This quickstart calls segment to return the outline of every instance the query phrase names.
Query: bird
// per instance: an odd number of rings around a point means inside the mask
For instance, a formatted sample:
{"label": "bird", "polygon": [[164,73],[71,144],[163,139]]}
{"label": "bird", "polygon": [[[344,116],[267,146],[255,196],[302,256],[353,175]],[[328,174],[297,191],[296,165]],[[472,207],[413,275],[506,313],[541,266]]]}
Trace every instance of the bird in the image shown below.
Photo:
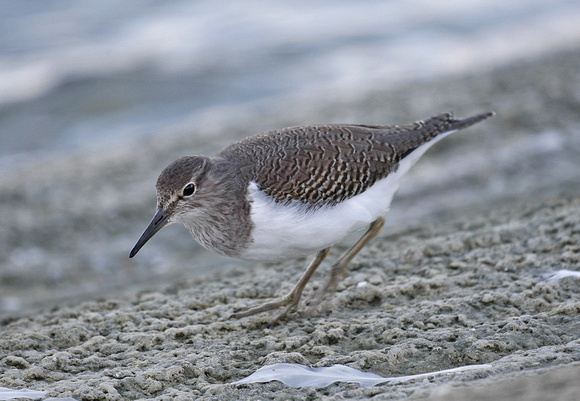
{"label": "bird", "polygon": [[226,147],[212,156],[184,156],[171,163],[161,172],[156,183],[157,212],[129,254],[131,258],[161,229],[173,223],[183,223],[203,247],[220,255],[255,261],[279,261],[315,255],[306,270],[292,290],[284,296],[254,307],[247,307],[232,314],[231,318],[240,318],[283,308],[270,321],[270,326],[291,312],[298,311],[303,290],[316,270],[328,255],[331,247],[356,231],[367,230],[354,245],[332,265],[328,279],[316,292],[312,305],[317,305],[326,293],[334,291],[348,264],[382,230],[388,210],[401,178],[430,147],[452,133],[481,122],[496,113],[487,112],[456,120],[451,113],[442,113],[421,121],[398,126],[339,124],[300,126],[270,131],[243,139]]}

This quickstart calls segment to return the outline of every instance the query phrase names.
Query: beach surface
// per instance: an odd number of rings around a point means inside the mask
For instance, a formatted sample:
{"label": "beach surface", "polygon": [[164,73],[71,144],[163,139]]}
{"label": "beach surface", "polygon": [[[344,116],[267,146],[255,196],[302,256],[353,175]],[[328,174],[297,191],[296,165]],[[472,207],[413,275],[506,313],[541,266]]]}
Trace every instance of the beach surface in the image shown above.
{"label": "beach surface", "polygon": [[[237,121],[210,116],[201,121],[195,138],[184,131],[141,140],[132,147],[31,162],[0,178],[2,268],[0,290],[0,386],[47,391],[49,397],[72,397],[79,400],[159,399],[164,400],[214,399],[229,400],[338,399],[519,400],[576,400],[580,391],[580,279],[572,276],[547,280],[555,271],[580,271],[580,49],[576,48],[517,61],[465,75],[411,82],[349,96],[330,97],[312,109],[295,100],[263,109],[236,110]],[[268,329],[269,312],[235,321],[228,318],[236,309],[265,302],[289,292],[306,267],[307,259],[268,264],[250,263],[214,257],[200,250],[183,227],[169,227],[159,234],[131,261],[127,254],[155,211],[154,178],[168,162],[185,153],[211,154],[232,141],[264,130],[311,123],[403,124],[444,111],[453,111],[459,117],[492,110],[497,116],[448,138],[432,148],[404,179],[387,219],[385,232],[364,249],[349,266],[349,273],[334,294],[329,294],[315,316],[305,317],[295,313]],[[279,382],[237,385],[232,383],[278,361],[318,367],[340,364],[387,377],[409,375],[477,364],[490,364],[488,368],[366,388],[350,383],[337,383],[321,389],[289,387]],[[329,263],[323,264],[305,291],[303,305],[329,272]],[[348,249],[351,242],[335,246],[329,257],[330,262]]]}

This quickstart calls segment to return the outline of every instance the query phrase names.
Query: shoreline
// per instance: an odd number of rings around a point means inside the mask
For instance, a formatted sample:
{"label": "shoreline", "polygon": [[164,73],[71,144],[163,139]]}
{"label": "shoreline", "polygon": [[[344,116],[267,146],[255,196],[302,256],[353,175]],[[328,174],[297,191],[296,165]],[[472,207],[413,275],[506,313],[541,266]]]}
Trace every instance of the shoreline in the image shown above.
{"label": "shoreline", "polygon": [[[369,93],[354,100],[337,100],[314,110],[294,109],[283,114],[272,111],[255,123],[248,121],[238,127],[206,127],[199,140],[176,135],[161,146],[155,138],[141,145],[140,154],[127,158],[130,148],[87,160],[72,174],[60,174],[70,167],[64,162],[37,172],[25,169],[1,181],[3,207],[13,210],[0,230],[3,250],[2,293],[21,299],[28,308],[2,314],[0,334],[0,386],[48,391],[49,396],[83,399],[201,399],[371,398],[381,400],[410,399],[496,399],[506,393],[514,400],[556,398],[566,400],[580,391],[576,380],[580,357],[578,310],[578,278],[541,282],[541,274],[563,269],[577,270],[580,262],[580,185],[577,181],[580,148],[579,81],[580,50],[548,55],[476,74]],[[309,319],[293,317],[270,329],[264,327],[271,316],[267,313],[239,320],[227,319],[234,309],[254,305],[287,292],[301,274],[305,261],[290,261],[274,264],[252,264],[212,257],[195,247],[187,231],[173,228],[155,241],[139,261],[127,260],[128,251],[154,211],[153,183],[161,167],[188,148],[205,153],[265,126],[285,126],[297,121],[348,121],[401,123],[451,109],[459,116],[491,109],[499,114],[470,133],[450,137],[430,150],[408,174],[393,202],[385,233],[366,247],[349,266],[349,273],[319,315]],[[296,389],[277,382],[238,386],[230,384],[269,364],[282,362],[321,366],[341,364],[383,376],[402,376],[473,364],[492,364],[492,369],[484,374],[466,372],[443,378],[364,388],[342,383],[319,389]],[[329,270],[325,263],[306,288],[304,300]],[[337,245],[328,257],[331,262],[349,246]],[[73,289],[79,293],[66,301],[49,303]],[[21,182],[40,182],[34,187],[22,187]],[[96,299],[86,299],[90,292],[100,294]]]}

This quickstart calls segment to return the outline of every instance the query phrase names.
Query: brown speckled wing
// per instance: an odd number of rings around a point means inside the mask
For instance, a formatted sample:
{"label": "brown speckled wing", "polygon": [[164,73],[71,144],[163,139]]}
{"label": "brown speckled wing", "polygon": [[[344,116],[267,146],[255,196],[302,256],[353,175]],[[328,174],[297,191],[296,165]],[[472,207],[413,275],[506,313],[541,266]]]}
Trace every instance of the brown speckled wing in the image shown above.
{"label": "brown speckled wing", "polygon": [[463,120],[454,120],[450,112],[405,126],[332,125],[297,127],[274,131],[245,139],[229,146],[216,155],[238,161],[240,170],[246,179],[256,182],[262,190],[282,204],[297,200],[313,207],[332,205],[363,192],[375,183],[397,169],[399,161],[419,146],[443,132],[471,125],[487,117],[482,115]]}

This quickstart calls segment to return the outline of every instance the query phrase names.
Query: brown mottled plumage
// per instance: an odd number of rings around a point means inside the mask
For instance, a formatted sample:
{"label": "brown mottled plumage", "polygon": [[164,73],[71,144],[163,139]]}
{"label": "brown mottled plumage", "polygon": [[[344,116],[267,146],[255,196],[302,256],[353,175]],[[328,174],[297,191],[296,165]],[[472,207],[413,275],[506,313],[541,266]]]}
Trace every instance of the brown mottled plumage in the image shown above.
{"label": "brown mottled plumage", "polygon": [[288,128],[251,137],[230,145],[212,157],[188,156],[179,159],[163,170],[156,183],[158,211],[130,254],[131,258],[157,232],[167,224],[178,222],[184,223],[198,242],[205,247],[220,254],[254,260],[272,260],[317,252],[316,256],[294,289],[283,298],[236,313],[234,317],[247,316],[281,307],[286,307],[271,323],[298,306],[303,289],[334,243],[343,240],[348,234],[365,227],[369,229],[358,242],[332,266],[329,281],[320,288],[313,304],[317,304],[325,292],[334,288],[350,260],[373,238],[379,234],[385,222],[384,218],[401,177],[429,147],[453,131],[468,127],[493,115],[486,113],[459,120],[453,118],[450,112],[405,126],[326,125]]}
{"label": "brown mottled plumage", "polygon": [[358,195],[378,181],[397,169],[399,161],[419,146],[445,131],[460,129],[476,123],[490,116],[489,112],[463,120],[455,120],[450,112],[426,120],[403,126],[335,125],[296,127],[273,131],[244,139],[229,146],[218,153],[216,157],[235,161],[246,180],[255,181],[264,192],[283,204],[296,200],[313,206],[334,205],[348,198]]}

